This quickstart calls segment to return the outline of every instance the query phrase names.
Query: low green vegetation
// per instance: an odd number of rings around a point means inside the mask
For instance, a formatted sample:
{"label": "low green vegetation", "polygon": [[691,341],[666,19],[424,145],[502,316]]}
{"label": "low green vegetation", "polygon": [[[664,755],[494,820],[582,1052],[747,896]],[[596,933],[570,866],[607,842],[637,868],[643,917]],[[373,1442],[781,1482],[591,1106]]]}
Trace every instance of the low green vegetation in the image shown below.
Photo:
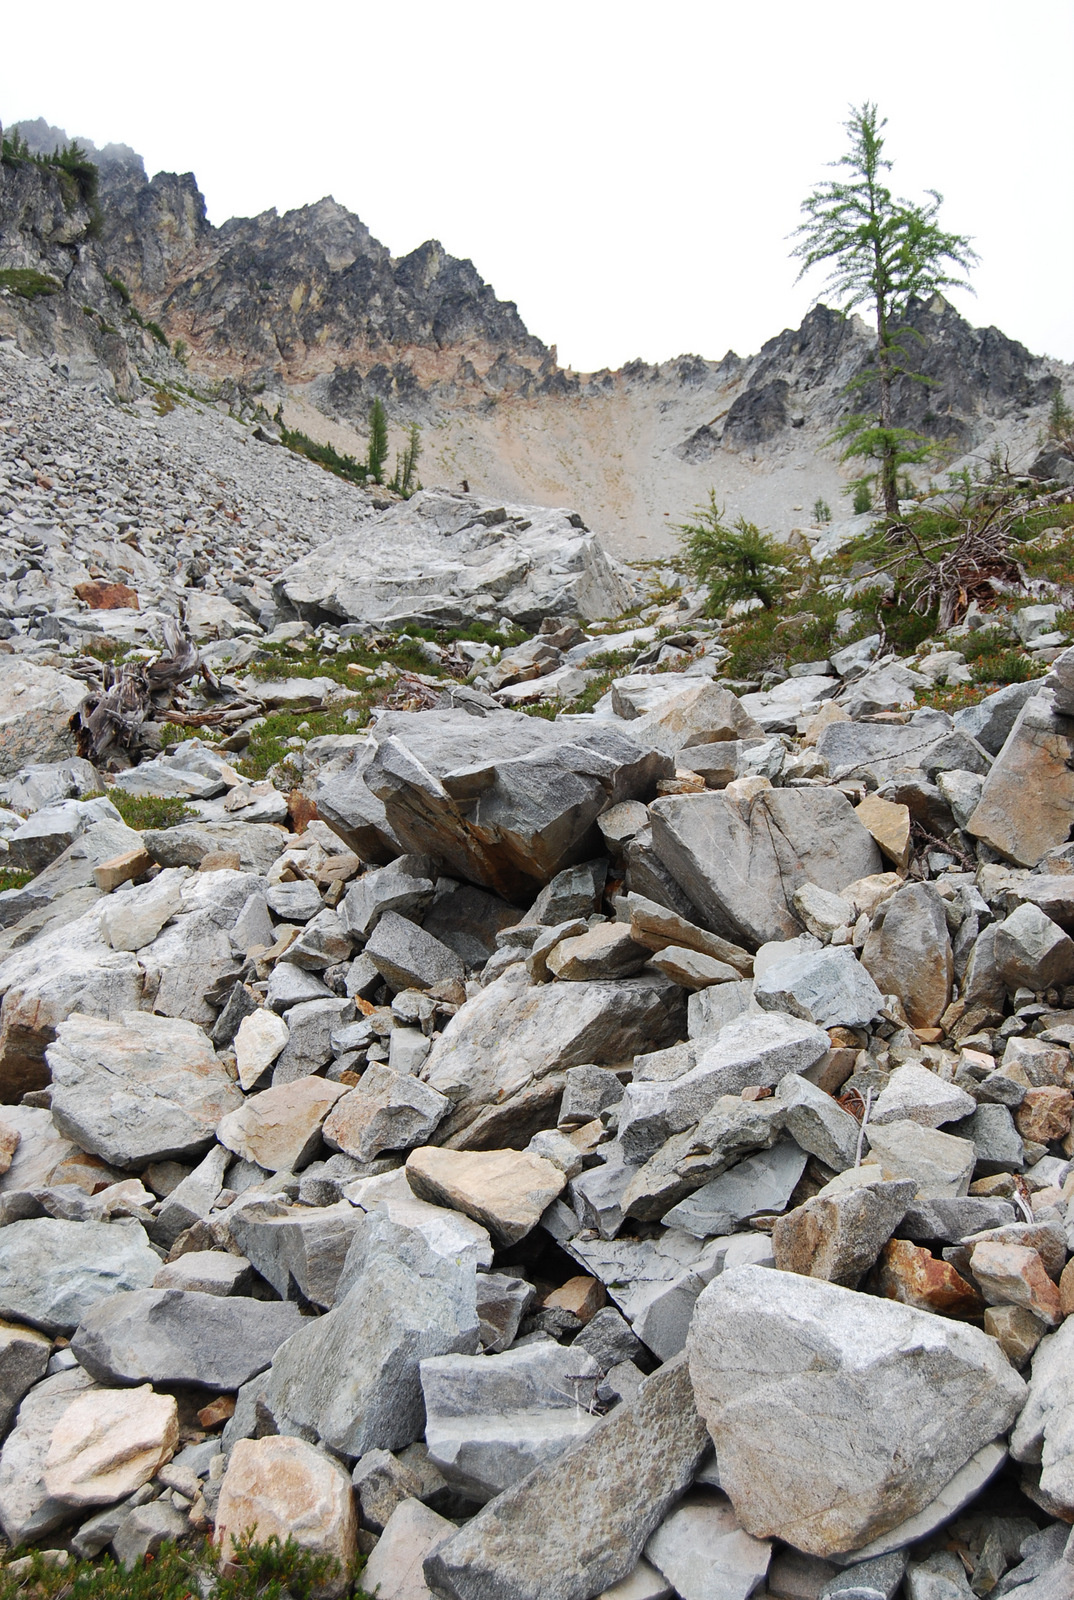
{"label": "low green vegetation", "polygon": [[[31,870],[0,866],[0,892],[21,888],[31,881],[35,874]],[[0,862],[4,858],[0,857]]]}
{"label": "low green vegetation", "polygon": [[0,290],[6,289],[27,300],[53,295],[62,291],[62,284],[51,276],[32,269],[20,268],[0,269]]}
{"label": "low green vegetation", "polygon": [[[51,1566],[40,1552],[33,1553],[29,1573],[0,1569],[0,1600],[195,1600],[313,1600],[340,1571],[334,1558],[304,1552],[292,1537],[283,1543],[276,1536],[262,1544],[241,1540],[225,1573],[217,1571],[216,1553],[208,1541],[191,1550],[171,1543],[126,1570],[106,1556],[99,1561],[70,1561],[63,1567]],[[349,1600],[368,1600],[358,1583],[361,1560],[357,1561],[345,1593]]]}
{"label": "low green vegetation", "polygon": [[158,829],[173,827],[184,821],[197,818],[198,813],[177,797],[136,796],[114,786],[108,792],[108,798],[113,803],[127,825],[137,830]]}
{"label": "low green vegetation", "polygon": [[350,455],[339,452],[330,444],[320,444],[301,431],[289,429],[281,423],[280,430],[283,444],[295,453],[301,455],[346,481],[357,484],[365,484],[369,475],[367,466]]}

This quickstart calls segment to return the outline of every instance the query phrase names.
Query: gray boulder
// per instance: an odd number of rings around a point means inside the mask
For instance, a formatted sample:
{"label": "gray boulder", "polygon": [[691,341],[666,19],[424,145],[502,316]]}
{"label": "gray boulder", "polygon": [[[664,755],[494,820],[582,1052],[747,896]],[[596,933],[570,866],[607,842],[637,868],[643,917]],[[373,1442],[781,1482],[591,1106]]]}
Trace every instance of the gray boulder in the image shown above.
{"label": "gray boulder", "polygon": [[453,1102],[453,1109],[438,1129],[438,1137],[461,1148],[495,1148],[524,1139],[553,1120],[567,1069],[580,1064],[616,1064],[681,1037],[683,1017],[682,991],[663,977],[645,975],[617,982],[564,983],[530,986],[524,970],[512,969],[465,1003],[437,1039],[421,1073],[421,1079]]}
{"label": "gray boulder", "polygon": [[555,723],[509,711],[496,715],[494,744],[484,720],[459,709],[418,713],[390,712],[379,720],[370,736],[375,749],[360,769],[357,761],[317,796],[321,813],[354,848],[366,843],[368,795],[382,806],[386,827],[402,849],[437,858],[451,874],[522,904],[563,867],[595,854],[601,842],[595,819],[611,803],[653,797],[657,780],[672,773],[672,760],[638,745],[620,726],[594,719],[590,725]]}
{"label": "gray boulder", "polygon": [[76,1367],[46,1377],[29,1391],[18,1410],[16,1425],[0,1451],[0,1525],[12,1546],[39,1539],[71,1518],[70,1504],[50,1496],[44,1482],[45,1463],[54,1429],[73,1402],[98,1387],[83,1369]]}
{"label": "gray boulder", "polygon": [[440,982],[463,979],[465,971],[462,961],[455,951],[398,913],[390,911],[383,913],[365,947],[364,953],[392,989],[427,989]]}
{"label": "gray boulder", "polygon": [[619,1134],[627,1160],[646,1160],[670,1136],[698,1123],[722,1095],[738,1094],[748,1086],[772,1087],[789,1072],[804,1072],[825,1056],[831,1042],[822,1030],[797,1018],[775,1013],[764,1015],[747,1014],[726,1025],[709,1048],[699,1055],[695,1068],[672,1080],[631,1083],[625,1088],[619,1121]]}
{"label": "gray boulder", "polygon": [[721,1275],[701,1295],[687,1342],[693,1390],[716,1447],[722,1483],[743,1526],[757,1537],[778,1535],[805,1552],[822,1556],[859,1548],[926,1507],[978,1450],[1008,1428],[1024,1402],[1025,1386],[993,1341],[979,1330],[891,1301],[876,1299],[822,1281],[745,1267]]}
{"label": "gray boulder", "polygon": [[770,1149],[747,1157],[665,1213],[663,1220],[666,1226],[683,1229],[700,1239],[730,1233],[754,1215],[783,1211],[805,1167],[807,1155],[793,1140],[780,1140]]}
{"label": "gray boulder", "polygon": [[258,1271],[283,1299],[292,1300],[300,1296],[324,1310],[335,1303],[339,1279],[354,1235],[365,1225],[365,1213],[343,1200],[328,1206],[288,1206],[272,1198],[245,1204],[237,1201],[228,1214],[228,1235]]}
{"label": "gray boulder", "polygon": [[998,756],[1012,729],[1019,713],[1027,700],[1040,692],[1040,680],[1030,680],[1025,682],[1006,685],[972,706],[967,707],[954,714],[954,727],[974,739],[993,757]]}
{"label": "gray boulder", "polygon": [[846,797],[832,788],[768,790],[751,801],[739,801],[721,793],[661,798],[651,808],[654,849],[698,911],[698,918],[707,929],[753,950],[768,940],[790,939],[801,930],[792,905],[794,893],[807,881],[836,894],[854,880],[882,870],[878,846],[856,817]]}
{"label": "gray boulder", "polygon": [[419,1374],[421,1360],[442,1354],[476,1354],[480,1337],[474,1265],[460,1257],[449,1258],[431,1249],[417,1231],[392,1223],[387,1216],[374,1216],[352,1246],[351,1286],[333,1309],[295,1334],[276,1354],[268,1380],[267,1405],[279,1431],[322,1442],[333,1453],[354,1460],[373,1448],[398,1450],[416,1441],[424,1430],[424,1411]]}
{"label": "gray boulder", "polygon": [[1009,860],[1023,866],[1034,867],[1047,851],[1066,842],[1069,832],[1069,814],[1074,798],[1074,718],[1060,714],[1047,696],[1039,695],[1027,699],[986,780],[979,804],[967,822],[967,831]]}
{"label": "gray boulder", "polygon": [[763,1010],[781,1012],[802,1018],[823,1028],[867,1026],[883,1007],[883,997],[868,972],[858,960],[852,948],[843,946],[799,955],[770,967],[754,983],[754,997]]}
{"label": "gray boulder", "polygon": [[673,1510],[644,1546],[646,1558],[668,1579],[682,1600],[746,1600],[763,1583],[771,1556],[771,1541],[754,1539],[740,1527],[728,1498],[723,1494],[694,1490]]}
{"label": "gray boulder", "polygon": [[278,1347],[303,1325],[298,1306],[234,1296],[220,1297],[175,1289],[147,1289],[111,1295],[86,1312],[71,1343],[82,1368],[104,1384],[191,1384],[222,1391],[233,1391],[269,1365]]}
{"label": "gray boulder", "polygon": [[485,1502],[579,1441],[597,1424],[592,1402],[604,1373],[588,1352],[548,1340],[495,1355],[446,1355],[421,1361],[421,1381],[426,1413],[426,1441],[431,1459],[449,1482],[471,1499]]}
{"label": "gray boulder", "polygon": [[72,1222],[45,1217],[14,1222],[0,1229],[0,1315],[53,1334],[71,1334],[97,1304],[121,1292],[149,1289],[161,1260],[150,1247],[144,1229],[137,1223]]}
{"label": "gray boulder", "polygon": [[219,1119],[242,1104],[242,1093],[224,1070],[202,1028],[188,1021],[131,1010],[115,1022],[75,1013],[60,1025],[46,1055],[53,1081],[51,1110],[56,1127],[86,1150],[119,1167],[140,1169],[152,1161],[195,1157],[210,1148]]}
{"label": "gray boulder", "polygon": [[995,961],[1003,981],[1011,991],[1023,985],[1037,991],[1074,982],[1074,941],[1036,905],[1027,902],[1016,909],[995,927]]}
{"label": "gray boulder", "polygon": [[589,1600],[627,1577],[636,1567],[644,1544],[692,1480],[709,1441],[697,1416],[685,1363],[674,1359],[645,1381],[635,1400],[618,1406],[569,1452],[543,1465],[499,1496],[425,1558],[425,1582],[435,1594],[466,1600]]}
{"label": "gray boulder", "polygon": [[950,999],[953,976],[953,954],[942,901],[931,886],[923,883],[909,883],[880,905],[861,954],[861,963],[883,994],[895,994],[900,1000],[913,1027],[932,1027],[939,1021]]}
{"label": "gray boulder", "polygon": [[20,1403],[30,1388],[44,1376],[51,1352],[50,1340],[44,1334],[13,1324],[0,1324],[0,1440],[7,1434]]}

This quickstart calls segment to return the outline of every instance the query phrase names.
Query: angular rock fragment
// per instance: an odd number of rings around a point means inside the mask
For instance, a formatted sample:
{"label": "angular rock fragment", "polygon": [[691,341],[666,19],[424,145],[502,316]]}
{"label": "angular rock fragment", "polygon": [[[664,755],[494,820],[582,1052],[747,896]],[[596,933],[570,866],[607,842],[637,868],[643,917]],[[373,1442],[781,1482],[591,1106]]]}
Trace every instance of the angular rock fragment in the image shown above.
{"label": "angular rock fragment", "polygon": [[701,1238],[731,1233],[743,1222],[757,1214],[783,1211],[805,1167],[807,1155],[794,1141],[784,1139],[770,1149],[747,1157],[667,1211],[663,1219],[666,1226],[683,1229]]}
{"label": "angular rock fragment", "polygon": [[294,1539],[299,1548],[316,1556],[327,1556],[336,1563],[336,1571],[318,1591],[327,1597],[344,1594],[349,1587],[349,1569],[356,1551],[357,1523],[349,1479],[338,1463],[299,1438],[267,1438],[239,1440],[232,1450],[221,1486],[216,1518],[221,1563],[229,1559],[237,1541],[253,1528],[259,1541]]}
{"label": "angular rock fragment", "polygon": [[15,1426],[0,1453],[0,1525],[12,1546],[40,1538],[71,1518],[70,1506],[49,1496],[44,1480],[45,1461],[55,1429],[70,1406],[86,1393],[97,1392],[97,1387],[79,1366],[47,1376],[28,1393],[18,1410]]}
{"label": "angular rock fragment", "polygon": [[462,961],[454,950],[397,913],[389,911],[382,915],[365,947],[364,953],[392,989],[428,989],[437,983],[463,979],[465,972]]}
{"label": "angular rock fragment", "polygon": [[870,1111],[869,1128],[905,1120],[913,1121],[924,1127],[934,1128],[972,1116],[977,1104],[969,1094],[920,1065],[908,1063],[896,1068]]}
{"label": "angular rock fragment", "polygon": [[565,981],[596,981],[636,975],[649,958],[649,950],[633,941],[630,924],[616,923],[599,924],[580,936],[564,939],[550,953],[547,960],[548,969],[555,977]]}
{"label": "angular rock fragment", "polygon": [[884,1006],[883,997],[870,975],[849,947],[843,946],[796,956],[767,968],[763,976],[755,979],[754,996],[762,1009],[794,1015],[824,1028],[867,1026]]}
{"label": "angular rock fragment", "polygon": [[52,1113],[56,1127],[86,1150],[119,1167],[139,1169],[150,1161],[198,1157],[212,1144],[220,1118],[242,1106],[242,1098],[201,1029],[190,1022],[134,1010],[115,1022],[74,1014],[58,1027],[56,1040],[45,1053],[53,1076]]}
{"label": "angular rock fragment", "polygon": [[970,1270],[988,1304],[1012,1304],[1031,1311],[1047,1326],[1054,1328],[1062,1318],[1059,1290],[1049,1277],[1037,1251],[1024,1245],[986,1241],[974,1245],[970,1259]]}
{"label": "angular rock fragment", "polygon": [[928,1250],[903,1239],[891,1239],[881,1254],[877,1285],[883,1296],[924,1310],[955,1317],[975,1317],[983,1312],[981,1296],[948,1262],[936,1259]]}
{"label": "angular rock fragment", "polygon": [[1074,941],[1034,904],[1026,902],[997,925],[995,932],[995,961],[1001,977],[1011,991],[1022,985],[1039,990],[1074,982]]}
{"label": "angular rock fragment", "polygon": [[320,1141],[323,1122],[335,1102],[347,1092],[347,1087],[311,1075],[249,1097],[241,1107],[224,1117],[217,1128],[217,1136],[221,1143],[237,1155],[270,1171],[296,1171],[309,1159]]}
{"label": "angular rock fragment", "polygon": [[1074,721],[1054,708],[1046,697],[1038,694],[1026,700],[987,778],[979,803],[967,824],[967,831],[1015,863],[1033,868],[1048,850],[1065,842],[1069,833],[1069,813],[1074,800],[1074,773],[1069,766],[1074,745]]}
{"label": "angular rock fragment", "polygon": [[498,1355],[480,1356],[447,1355],[421,1361],[421,1378],[426,1414],[426,1440],[431,1458],[448,1481],[468,1497],[484,1503],[584,1437],[597,1423],[593,1400],[603,1372],[587,1351],[544,1341]]}
{"label": "angular rock fragment", "polygon": [[325,1316],[312,1320],[276,1353],[267,1384],[267,1405],[279,1431],[322,1441],[333,1453],[354,1460],[373,1447],[396,1451],[414,1442],[423,1432],[424,1410],[419,1379],[419,1362],[434,1355],[477,1352],[479,1337],[474,1263],[436,1254],[415,1231],[376,1215],[352,1246],[353,1270],[347,1292]]}
{"label": "angular rock fragment", "polygon": [[456,1525],[416,1499],[410,1498],[402,1501],[393,1512],[363,1571],[363,1582],[379,1600],[424,1600],[430,1593],[422,1574],[424,1560],[456,1530]]}
{"label": "angular rock fragment", "polygon": [[70,1334],[95,1305],[122,1292],[149,1289],[161,1261],[151,1248],[143,1228],[136,1223],[120,1226],[98,1222],[74,1222],[46,1217],[14,1222],[0,1230],[0,1316],[9,1317],[52,1334]]}
{"label": "angular rock fragment", "polygon": [[750,1537],[740,1526],[727,1496],[695,1490],[687,1495],[648,1540],[645,1547],[646,1558],[665,1575],[682,1600],[746,1600],[764,1581],[771,1554],[771,1542]]}
{"label": "angular rock fragment", "polygon": [[912,1181],[871,1184],[828,1196],[818,1195],[777,1220],[771,1237],[777,1270],[841,1284],[852,1289],[873,1264],[898,1225],[915,1190]]}
{"label": "angular rock fragment", "polygon": [[233,1391],[268,1366],[279,1346],[303,1325],[298,1306],[233,1296],[224,1298],[171,1289],[149,1289],[113,1294],[85,1314],[71,1344],[82,1366],[101,1383],[195,1384],[220,1391]]}
{"label": "angular rock fragment", "polygon": [[44,1485],[51,1498],[73,1508],[109,1505],[132,1494],[151,1479],[172,1456],[178,1443],[178,1411],[174,1397],[156,1394],[147,1386],[121,1392],[96,1389],[77,1398],[66,1410],[53,1431],[44,1463]]}
{"label": "angular rock fragment", "polygon": [[51,1342],[46,1335],[12,1323],[0,1323],[0,1440],[6,1435],[20,1403],[32,1386],[44,1376],[51,1351]]}
{"label": "angular rock fragment", "polygon": [[862,951],[861,962],[884,994],[897,994],[913,1027],[934,1027],[949,1003],[953,974],[953,955],[942,902],[929,884],[909,884],[880,906],[873,920],[873,926]]}
{"label": "angular rock fragment", "polygon": [[783,1126],[800,1147],[837,1173],[853,1165],[857,1157],[861,1129],[856,1119],[818,1086],[800,1074],[790,1073],[778,1083],[775,1098],[782,1111]]}
{"label": "angular rock fragment", "polygon": [[455,1151],[429,1146],[411,1152],[406,1162],[406,1176],[415,1194],[429,1203],[450,1206],[486,1227],[501,1247],[515,1244],[536,1226],[547,1207],[559,1196],[566,1184],[565,1174],[549,1161],[523,1151]]}
{"label": "angular rock fragment", "polygon": [[358,1085],[336,1102],[324,1123],[323,1136],[327,1145],[363,1161],[372,1161],[385,1150],[406,1150],[427,1141],[450,1108],[450,1101],[436,1090],[407,1073],[394,1070],[386,1064],[373,1064],[367,1068]]}
{"label": "angular rock fragment", "polygon": [[434,1592],[462,1600],[549,1600],[587,1600],[633,1572],[646,1540],[692,1480],[708,1440],[696,1413],[685,1362],[674,1359],[645,1381],[635,1401],[618,1407],[567,1454],[545,1464],[499,1496],[425,1559],[425,1580]]}
{"label": "angular rock fragment", "polygon": [[773,1086],[789,1072],[804,1072],[826,1054],[830,1044],[827,1033],[800,1019],[775,1013],[762,1016],[748,1014],[726,1025],[690,1071],[672,1080],[628,1084],[624,1093],[618,1131],[628,1160],[645,1160],[670,1136],[698,1123],[721,1095],[739,1093],[748,1086]]}
{"label": "angular rock fragment", "polygon": [[[238,1201],[229,1211],[228,1234],[266,1281],[285,1299],[303,1297],[313,1305],[324,1309],[336,1302],[339,1281],[351,1242],[364,1223],[364,1213],[344,1200],[322,1208],[306,1205],[290,1207],[272,1199],[245,1205]],[[180,1266],[191,1257],[184,1257],[174,1266]]]}
{"label": "angular rock fragment", "polygon": [[556,983],[530,987],[524,970],[514,969],[486,987],[464,1005],[439,1036],[421,1072],[421,1079],[453,1101],[453,1110],[438,1129],[438,1138],[463,1148],[489,1148],[522,1141],[555,1118],[548,1115],[561,1098],[564,1071],[579,1064],[618,1064],[644,1050],[653,1050],[682,1036],[682,990],[656,975],[603,983]]}
{"label": "angular rock fragment", "polygon": [[962,1196],[968,1192],[977,1157],[974,1145],[970,1141],[904,1120],[867,1131],[872,1158],[881,1165],[886,1179],[913,1178],[918,1186],[917,1197],[930,1199]]}
{"label": "angular rock fragment", "polygon": [[654,848],[700,913],[700,919],[712,932],[754,949],[766,940],[792,938],[800,929],[790,903],[794,893],[806,880],[836,894],[849,882],[881,870],[880,852],[843,795],[832,789],[768,790],[752,802],[739,801],[719,793],[661,799],[652,806]]}
{"label": "angular rock fragment", "polygon": [[744,1528],[761,1538],[779,1534],[800,1549],[821,1556],[861,1548],[925,1508],[982,1446],[1007,1429],[1023,1402],[1025,1388],[991,1339],[973,1327],[813,1279],[744,1267],[722,1274],[701,1295],[689,1337],[688,1354],[694,1390],[716,1447],[721,1481]]}

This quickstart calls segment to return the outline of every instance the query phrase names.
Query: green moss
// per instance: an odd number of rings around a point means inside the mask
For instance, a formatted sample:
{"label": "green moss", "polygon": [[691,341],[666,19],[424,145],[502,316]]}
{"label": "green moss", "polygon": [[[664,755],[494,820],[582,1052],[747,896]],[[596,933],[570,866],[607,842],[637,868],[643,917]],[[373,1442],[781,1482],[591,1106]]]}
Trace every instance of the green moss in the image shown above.
{"label": "green moss", "polygon": [[0,269],[0,289],[7,289],[22,298],[29,300],[62,292],[63,285],[52,276],[30,269],[20,268]]}

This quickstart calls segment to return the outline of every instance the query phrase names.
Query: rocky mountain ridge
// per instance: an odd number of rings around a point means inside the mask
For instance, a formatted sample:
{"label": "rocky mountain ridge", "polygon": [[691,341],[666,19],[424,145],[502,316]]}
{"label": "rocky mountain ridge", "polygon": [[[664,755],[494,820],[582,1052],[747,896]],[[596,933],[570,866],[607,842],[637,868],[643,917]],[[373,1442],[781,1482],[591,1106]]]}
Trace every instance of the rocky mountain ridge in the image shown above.
{"label": "rocky mountain ridge", "polygon": [[[513,303],[500,301],[470,263],[450,257],[434,240],[396,259],[355,216],[329,198],[281,216],[274,211],[212,227],[192,174],[146,176],[141,159],[125,146],[100,151],[100,223],[96,240],[78,239],[33,214],[20,192],[29,180],[6,172],[0,242],[4,264],[27,266],[74,255],[72,297],[95,271],[124,283],[140,316],[188,346],[193,370],[235,392],[255,393],[309,435],[360,455],[369,404],[380,396],[396,425],[415,419],[423,425],[424,479],[530,503],[571,503],[624,554],[654,557],[671,549],[669,527],[714,487],[727,505],[786,535],[823,498],[839,516],[844,477],[829,435],[851,404],[845,387],[867,364],[870,336],[863,325],[818,305],[798,329],[782,332],[751,358],[685,356],[654,366],[637,361],[615,372],[581,375],[559,367],[555,350],[528,333]],[[906,381],[901,399],[909,421],[948,444],[951,463],[996,449],[1024,466],[1031,458],[1049,398],[1070,369],[1031,354],[996,329],[975,329],[938,298],[912,312],[927,386]],[[51,150],[64,135],[41,121],[18,125],[32,148]]]}

